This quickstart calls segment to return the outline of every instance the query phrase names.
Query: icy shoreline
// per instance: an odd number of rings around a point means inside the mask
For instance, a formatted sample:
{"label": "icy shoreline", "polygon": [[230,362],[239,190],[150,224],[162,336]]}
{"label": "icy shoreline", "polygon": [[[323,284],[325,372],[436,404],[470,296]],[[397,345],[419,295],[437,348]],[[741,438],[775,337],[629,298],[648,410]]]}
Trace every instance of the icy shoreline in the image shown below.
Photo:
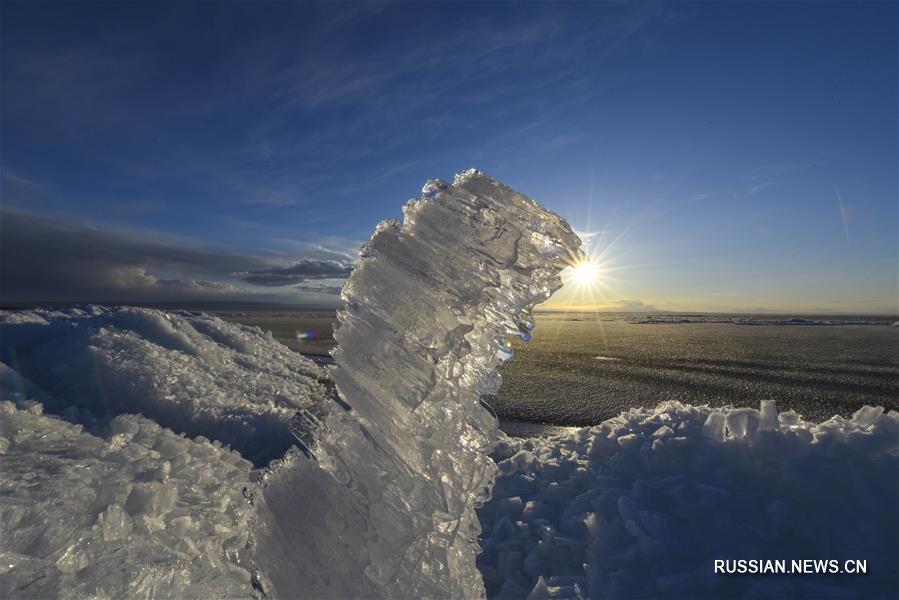
{"label": "icy shoreline", "polygon": [[895,326],[899,323],[887,318],[871,319],[828,319],[797,317],[783,318],[779,319],[756,316],[731,317],[714,315],[687,316],[679,315],[652,315],[645,317],[633,317],[629,320],[635,324],[726,324],[756,326],[821,326],[830,327],[855,325],[860,326]]}
{"label": "icy shoreline", "polygon": [[[571,435],[533,439],[502,437],[492,455],[499,468],[492,498],[477,511],[483,531],[478,566],[489,598],[558,597],[821,597],[875,595],[899,588],[893,565],[899,557],[896,472],[899,467],[899,414],[866,407],[849,420],[837,417],[819,425],[785,412],[774,423],[770,410],[719,410],[669,403],[652,410],[634,410]],[[3,597],[79,597],[86,595],[172,597],[249,597],[256,576],[280,564],[255,562],[252,531],[267,526],[272,509],[314,522],[346,507],[346,496],[325,497],[308,460],[296,454],[289,484],[302,484],[304,503],[276,508],[247,502],[245,492],[252,465],[216,442],[177,436],[141,416],[116,416],[102,435],[93,435],[55,416],[42,414],[39,403],[0,403],[0,449],[3,457],[2,504],[4,570],[0,572]],[[714,559],[758,558],[866,559],[869,576],[723,577],[712,573]],[[293,548],[313,563],[324,582],[352,565],[347,554],[309,548],[301,543]],[[347,527],[360,526],[351,511],[346,514]],[[110,575],[124,568],[131,573],[123,580]]]}
{"label": "icy shoreline", "polygon": [[[653,409],[632,410],[594,427],[538,439],[502,437],[492,456],[499,468],[492,498],[478,510],[483,551],[477,560],[489,597],[525,597],[533,590],[544,597],[737,596],[744,594],[821,596],[859,591],[871,595],[899,587],[892,565],[899,558],[896,474],[899,470],[899,414],[866,407],[849,420],[837,417],[821,424],[808,423],[789,411],[773,421],[771,409],[713,409],[669,403]],[[3,597],[37,597],[104,594],[114,597],[148,594],[155,597],[251,595],[254,569],[262,579],[275,564],[256,564],[250,532],[264,525],[272,509],[311,523],[343,508],[347,497],[315,495],[327,486],[310,476],[312,463],[299,454],[291,483],[303,485],[304,496],[287,505],[250,504],[244,495],[253,465],[215,439],[230,435],[226,420],[211,441],[175,435],[142,416],[122,414],[109,423],[71,423],[84,414],[71,410],[60,416],[43,414],[38,399],[58,408],[59,401],[5,366],[2,379],[4,403],[0,410],[0,449],[4,475],[0,507],[5,568],[0,574]],[[710,561],[716,558],[794,557],[868,559],[868,577],[722,577],[712,575]],[[278,343],[254,330],[211,319],[198,321],[226,354],[225,332],[251,357],[277,351]],[[314,563],[323,581],[353,564],[342,554],[329,555],[301,544],[296,549]],[[125,332],[108,325],[102,335],[125,341]],[[72,315],[58,316],[59,333],[70,331]],[[146,348],[162,354],[184,354],[148,341]],[[168,316],[182,331],[196,317]],[[124,566],[133,574],[119,581],[108,574]],[[98,308],[80,315],[81,328],[99,312]],[[256,432],[261,441],[285,424]],[[124,362],[120,374],[126,380],[133,375]],[[146,364],[165,372],[167,361]]]}

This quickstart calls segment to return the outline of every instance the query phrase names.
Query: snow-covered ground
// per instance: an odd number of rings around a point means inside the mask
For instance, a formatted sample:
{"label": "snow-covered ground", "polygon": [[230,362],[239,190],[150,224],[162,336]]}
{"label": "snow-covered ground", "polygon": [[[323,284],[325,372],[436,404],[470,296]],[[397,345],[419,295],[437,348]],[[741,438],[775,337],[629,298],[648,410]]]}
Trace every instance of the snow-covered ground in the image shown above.
{"label": "snow-covered ground", "polygon": [[41,413],[40,403],[0,401],[0,450],[2,454],[2,476],[0,480],[0,529],[3,538],[0,556],[0,598],[58,598],[247,597],[252,590],[252,562],[242,559],[247,552],[253,509],[241,495],[251,465],[239,453],[203,438],[187,439],[139,415],[119,415],[93,435],[74,423]]}
{"label": "snow-covered ground", "polygon": [[297,410],[324,400],[327,376],[319,367],[256,329],[228,323],[215,317],[144,309],[89,306],[70,310],[5,312],[0,315],[1,362],[0,371],[0,598],[246,597],[253,592],[252,527],[255,510],[244,496],[253,466],[282,455],[294,440],[287,425]]}
{"label": "snow-covered ground", "polygon": [[[505,438],[492,453],[500,465],[491,500],[478,511],[484,531],[479,562],[489,596],[505,598],[586,597],[607,598],[662,597],[756,598],[895,597],[899,591],[899,426],[899,413],[869,407],[859,410],[850,421],[839,416],[821,424],[808,423],[792,412],[777,414],[773,401],[766,401],[760,410],[693,407],[670,401],[653,409],[637,409],[567,436],[536,439]],[[868,576],[834,575],[715,575],[714,559],[799,559],[867,560]]]}
{"label": "snow-covered ground", "polygon": [[202,434],[239,450],[244,457],[261,466],[284,453],[293,440],[286,425],[298,408],[309,407],[325,394],[326,373],[312,361],[274,341],[260,330],[229,323],[212,316],[126,307],[112,309],[95,306],[56,311],[44,310],[4,313],[0,321],[2,332],[0,383],[20,392],[35,389],[36,398],[45,404],[45,410],[91,426],[98,416],[137,412],[170,429],[194,437]]}
{"label": "snow-covered ground", "polygon": [[[529,333],[529,311],[558,285],[557,271],[577,250],[576,240],[563,220],[478,172],[466,172],[451,185],[429,182],[422,200],[406,207],[406,222],[380,225],[344,295],[336,370],[326,371],[255,329],[204,315],[143,309],[87,307],[62,311],[3,312],[0,320],[0,598],[264,597],[648,597],[895,596],[899,590],[895,566],[899,561],[899,414],[868,407],[852,417],[813,425],[766,402],[759,411],[664,404],[653,410],[634,410],[594,427],[543,439],[498,438],[495,420],[478,400],[500,383],[494,368],[512,354],[504,338]],[[712,573],[713,559],[867,559],[868,576],[725,576]],[[300,437],[304,451],[288,449]]]}

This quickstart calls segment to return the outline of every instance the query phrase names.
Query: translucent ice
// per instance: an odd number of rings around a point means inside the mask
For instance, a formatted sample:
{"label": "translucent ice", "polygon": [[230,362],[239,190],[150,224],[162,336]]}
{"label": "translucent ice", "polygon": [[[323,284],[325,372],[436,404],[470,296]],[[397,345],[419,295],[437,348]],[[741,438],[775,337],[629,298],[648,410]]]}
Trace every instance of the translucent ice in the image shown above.
{"label": "translucent ice", "polygon": [[[0,312],[0,446],[0,594],[2,598],[246,597],[255,593],[249,522],[257,512],[248,501],[252,463],[223,444],[229,444],[261,463],[281,454],[294,440],[287,425],[299,407],[313,408],[324,399],[326,374],[307,359],[291,351],[257,329],[229,324],[215,317],[144,309],[87,307],[59,310]],[[159,422],[190,436],[192,440],[160,426]]]}
{"label": "translucent ice", "polygon": [[157,598],[183,598],[246,597],[251,594],[254,565],[247,557],[249,524],[254,512],[241,495],[251,465],[236,452],[205,440],[189,440],[137,415],[120,415],[110,422],[102,435],[93,435],[57,417],[42,414],[38,404],[0,401],[0,439],[3,450],[0,483],[0,559],[0,597],[5,598]]}
{"label": "translucent ice", "polygon": [[778,428],[778,415],[775,400],[762,400],[760,403],[760,415],[759,430],[770,430]]}
{"label": "translucent ice", "polygon": [[748,437],[753,437],[758,428],[760,414],[757,410],[749,408],[736,408],[727,412],[725,420],[729,435],[737,438]]}
{"label": "translucent ice", "polygon": [[[499,384],[496,366],[512,355],[505,342],[511,331],[527,335],[531,328],[530,311],[561,285],[558,272],[579,256],[580,241],[565,222],[536,203],[475,170],[459,174],[451,184],[430,180],[420,198],[404,207],[404,223],[384,221],[362,251],[362,260],[343,290],[345,309],[338,314],[336,369],[331,373],[340,396],[353,410],[333,409],[312,450],[330,479],[312,473],[306,476],[326,499],[343,496],[341,514],[326,515],[319,521],[297,523],[286,506],[285,494],[297,508],[314,499],[293,486],[298,470],[316,470],[295,457],[266,476],[265,510],[272,510],[273,529],[258,535],[261,561],[286,556],[280,536],[285,528],[312,548],[351,546],[354,552],[343,557],[340,577],[311,584],[308,563],[267,570],[276,594],[291,596],[303,589],[311,596],[380,595],[397,598],[484,596],[483,582],[475,566],[476,542],[480,527],[473,509],[488,497],[496,468],[487,454],[495,442],[496,420],[480,403],[480,395],[494,392]],[[344,511],[358,515],[359,524],[351,531],[346,531]]]}
{"label": "translucent ice", "polygon": [[884,411],[883,407],[879,407],[865,406],[854,413],[852,420],[859,426],[864,429],[868,428],[880,418]]}

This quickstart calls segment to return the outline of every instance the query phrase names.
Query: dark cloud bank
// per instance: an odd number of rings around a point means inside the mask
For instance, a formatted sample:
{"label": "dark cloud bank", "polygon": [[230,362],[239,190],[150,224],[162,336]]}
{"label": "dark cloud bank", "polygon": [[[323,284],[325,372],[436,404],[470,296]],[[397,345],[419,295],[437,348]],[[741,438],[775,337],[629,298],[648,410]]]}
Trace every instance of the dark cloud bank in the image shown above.
{"label": "dark cloud bank", "polygon": [[[303,303],[303,294],[333,294],[340,288],[323,280],[346,278],[351,270],[351,262],[331,259],[302,259],[290,266],[276,265],[271,257],[240,254],[198,246],[181,240],[96,227],[75,221],[37,215],[17,209],[5,208],[0,211],[0,302],[7,305],[54,302],[154,303],[202,301],[225,302]],[[282,286],[294,286],[284,290],[275,289]]]}
{"label": "dark cloud bank", "polygon": [[332,260],[327,261],[308,259],[302,259],[294,265],[286,267],[274,267],[240,274],[243,280],[254,285],[267,286],[281,286],[292,285],[319,279],[342,279],[347,278],[352,270],[352,267],[340,261]]}

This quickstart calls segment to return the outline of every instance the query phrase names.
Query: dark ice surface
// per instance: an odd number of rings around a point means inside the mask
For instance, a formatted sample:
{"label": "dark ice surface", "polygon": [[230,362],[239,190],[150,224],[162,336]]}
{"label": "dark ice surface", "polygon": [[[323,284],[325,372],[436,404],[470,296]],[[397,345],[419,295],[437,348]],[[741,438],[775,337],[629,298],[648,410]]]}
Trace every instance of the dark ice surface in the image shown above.
{"label": "dark ice surface", "polygon": [[[688,317],[673,323],[640,323],[648,316],[631,314],[538,312],[533,339],[527,343],[514,341],[515,357],[501,368],[504,383],[498,396],[484,399],[494,408],[507,432],[537,435],[541,428],[508,422],[529,422],[559,425],[593,425],[634,406],[652,406],[671,399],[691,404],[729,405],[757,407],[760,399],[777,399],[778,411],[792,409],[811,420],[822,421],[836,414],[848,415],[867,403],[899,410],[899,327],[890,326],[894,318],[844,319],[871,323],[860,325],[775,324],[734,324],[728,316]],[[259,326],[295,350],[323,359],[334,342],[330,332],[334,313],[225,313],[225,319]],[[777,322],[778,317],[766,316],[734,317],[754,323]],[[313,332],[315,337],[297,338],[297,333]],[[826,317],[834,323],[842,319]]]}
{"label": "dark ice surface", "polygon": [[866,325],[742,325],[727,323],[646,324],[606,315],[545,313],[538,315],[536,332],[530,344],[515,343],[516,358],[502,366],[503,383],[498,397],[487,399],[502,419],[545,422],[560,425],[592,425],[634,406],[654,406],[665,400],[678,400],[685,403],[758,407],[759,399],[776,399],[779,411],[791,409],[816,422],[837,414],[848,415],[866,404],[881,405],[888,409],[899,409],[899,327],[891,327],[888,321]]}
{"label": "dark ice surface", "polygon": [[333,336],[333,326],[336,320],[335,312],[319,311],[246,311],[239,312],[215,313],[225,320],[258,327],[265,331],[271,332],[274,338],[290,348],[313,358],[329,356],[329,351],[335,344]]}

